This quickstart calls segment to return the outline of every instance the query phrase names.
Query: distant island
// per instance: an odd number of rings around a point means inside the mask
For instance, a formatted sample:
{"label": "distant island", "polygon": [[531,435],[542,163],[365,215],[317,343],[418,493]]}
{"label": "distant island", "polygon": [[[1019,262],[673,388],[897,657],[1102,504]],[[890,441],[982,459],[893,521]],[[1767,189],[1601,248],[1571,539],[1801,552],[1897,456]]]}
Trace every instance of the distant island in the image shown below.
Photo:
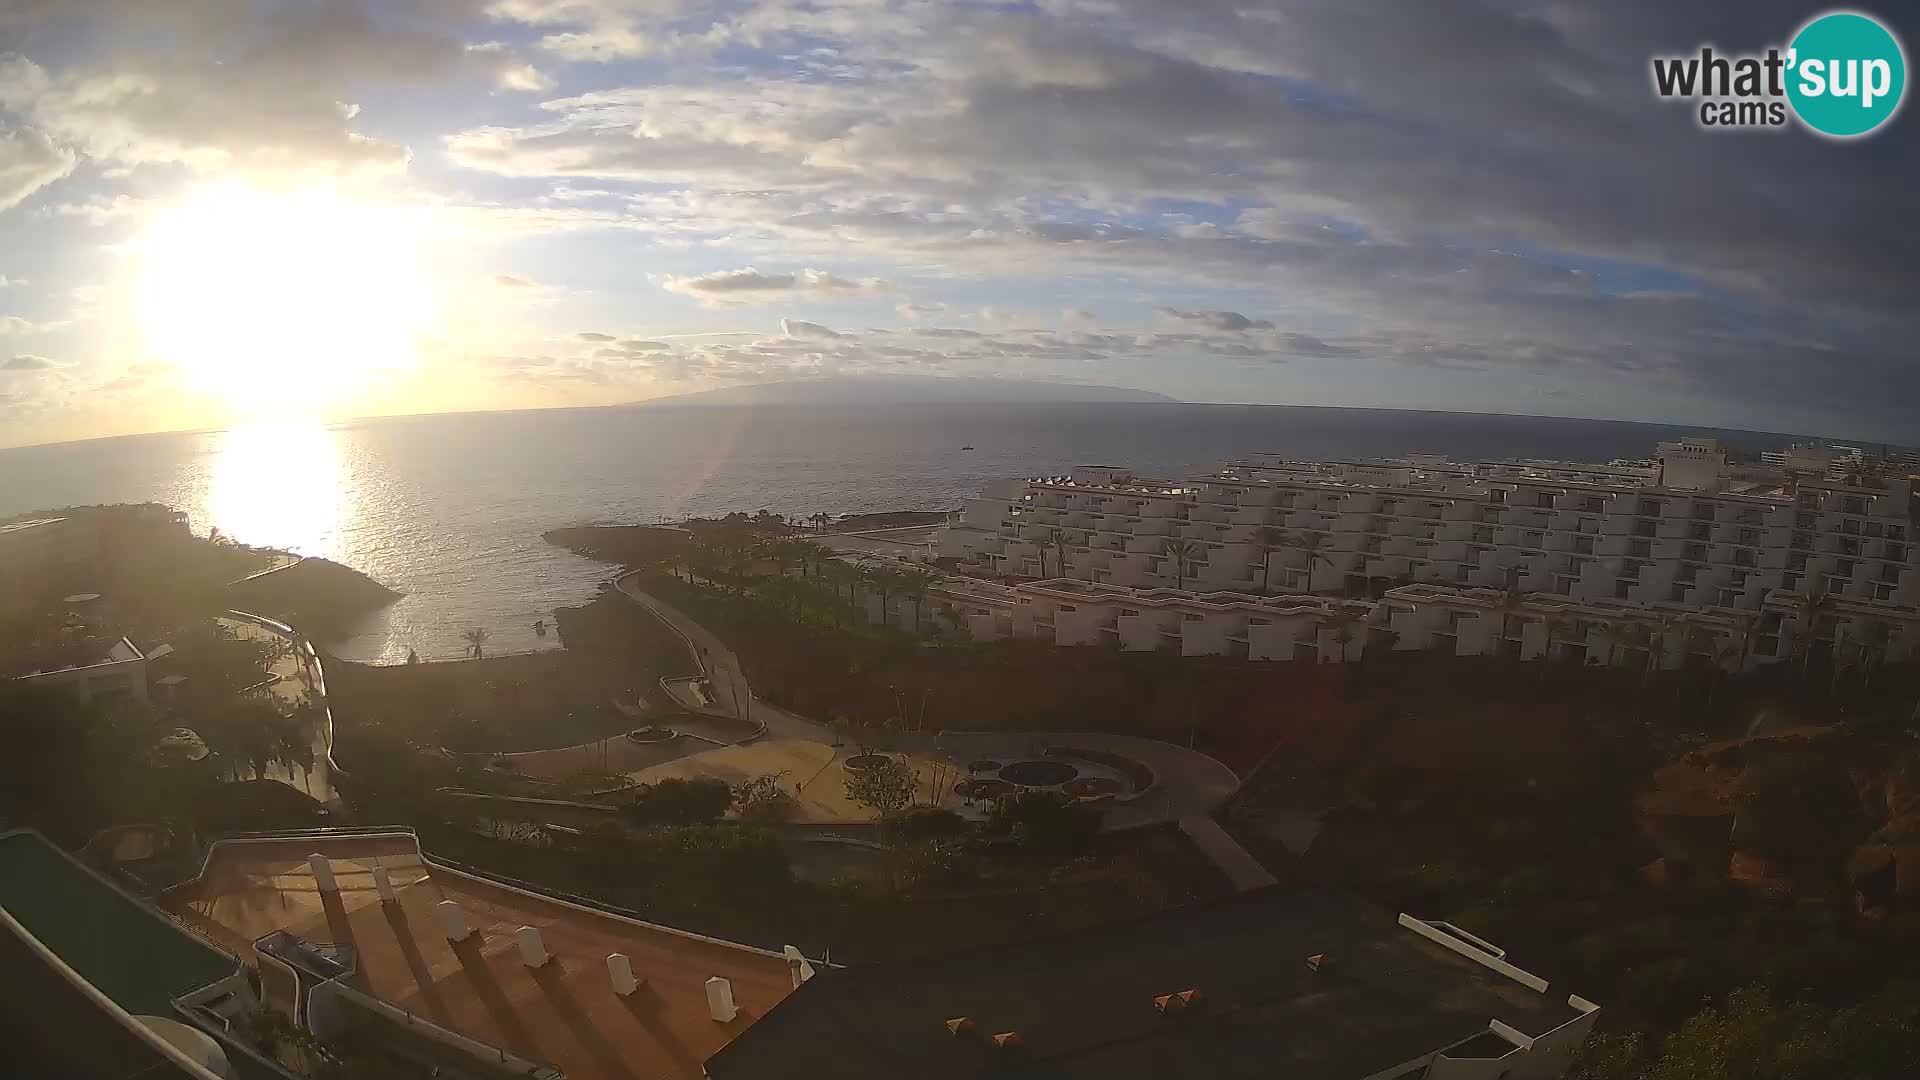
{"label": "distant island", "polygon": [[1107,386],[976,378],[896,376],[859,376],[794,380],[728,387],[626,403],[625,407],[665,407],[817,405],[980,404],[1027,403],[1177,403],[1177,399],[1147,391]]}

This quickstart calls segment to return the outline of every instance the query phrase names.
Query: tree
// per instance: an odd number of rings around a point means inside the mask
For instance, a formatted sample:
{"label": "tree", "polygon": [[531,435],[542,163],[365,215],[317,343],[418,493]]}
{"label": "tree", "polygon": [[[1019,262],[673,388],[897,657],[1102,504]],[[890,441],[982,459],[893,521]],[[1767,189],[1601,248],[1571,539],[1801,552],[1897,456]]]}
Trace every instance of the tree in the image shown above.
{"label": "tree", "polygon": [[1161,551],[1172,565],[1176,589],[1184,589],[1187,564],[1198,556],[1205,548],[1197,541],[1175,537],[1170,537],[1162,542]]}
{"label": "tree", "polygon": [[1892,627],[1886,620],[1876,619],[1863,623],[1855,640],[1863,669],[1863,688],[1870,688],[1874,675],[1885,662],[1891,647]]}
{"label": "tree", "polygon": [[1276,549],[1293,544],[1292,538],[1285,530],[1271,526],[1261,528],[1257,533],[1252,545],[1254,550],[1260,554],[1262,561],[1261,589],[1263,593],[1271,592],[1271,573],[1272,557]]}
{"label": "tree", "polygon": [[743,821],[761,824],[774,824],[786,821],[792,814],[796,805],[795,798],[781,787],[780,781],[786,774],[783,772],[758,776],[734,786],[732,790],[733,806]]}
{"label": "tree", "polygon": [[1006,837],[1023,850],[1041,854],[1070,855],[1082,853],[1089,847],[1101,824],[1101,811],[1062,792],[1039,789],[1032,789],[1001,797],[995,802],[985,826],[988,833]]}
{"label": "tree", "polygon": [[920,630],[923,604],[930,588],[937,579],[933,574],[917,569],[906,569],[897,573],[898,588],[903,598],[909,600],[914,606],[913,632],[917,635]]}
{"label": "tree", "polygon": [[[1068,576],[1064,558],[1065,532],[1056,526],[1048,531],[1048,543],[1053,547],[1055,554],[1055,577],[1064,578]],[[1041,563],[1044,577],[1044,557]]]}
{"label": "tree", "polygon": [[470,656],[475,659],[483,658],[483,647],[490,635],[484,628],[473,628],[461,634],[462,639],[468,643]]}
{"label": "tree", "polygon": [[1307,578],[1307,591],[1311,593],[1313,573],[1316,566],[1324,566],[1331,568],[1334,564],[1332,558],[1325,550],[1328,539],[1327,534],[1317,531],[1306,531],[1295,535],[1293,546],[1303,553]]}
{"label": "tree", "polygon": [[1793,649],[1801,662],[1801,673],[1803,681],[1810,676],[1812,658],[1819,628],[1834,609],[1834,600],[1824,590],[1810,587],[1806,592],[1792,596],[1792,615],[1795,628]]}
{"label": "tree", "polygon": [[912,768],[903,762],[889,758],[881,762],[857,769],[846,769],[845,794],[849,800],[872,811],[876,817],[884,820],[898,814],[912,804],[917,789]]}
{"label": "tree", "polygon": [[1509,639],[1515,636],[1514,625],[1516,621],[1526,621],[1523,616],[1527,603],[1527,594],[1517,589],[1507,589],[1502,592],[1497,608],[1501,616],[1500,635],[1502,653],[1518,656],[1523,643],[1516,642],[1509,646]]}

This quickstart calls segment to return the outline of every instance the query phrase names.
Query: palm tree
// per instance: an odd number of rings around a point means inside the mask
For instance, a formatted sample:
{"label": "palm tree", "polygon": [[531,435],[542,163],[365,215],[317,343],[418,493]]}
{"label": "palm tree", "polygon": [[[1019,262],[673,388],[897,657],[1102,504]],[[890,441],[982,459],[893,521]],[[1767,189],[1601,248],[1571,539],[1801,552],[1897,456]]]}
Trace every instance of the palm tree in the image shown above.
{"label": "palm tree", "polygon": [[1307,531],[1295,535],[1293,546],[1304,554],[1307,577],[1307,591],[1311,593],[1313,572],[1316,565],[1333,566],[1333,559],[1324,551],[1328,538],[1326,534],[1318,531]]}
{"label": "palm tree", "polygon": [[[1064,557],[1065,531],[1055,526],[1048,531],[1047,543],[1054,548],[1055,556],[1055,576],[1063,578],[1067,576]],[[1044,556],[1041,563],[1044,577]]]}
{"label": "palm tree", "polygon": [[1169,537],[1162,542],[1161,553],[1172,562],[1177,589],[1184,589],[1186,564],[1202,551],[1202,545],[1196,541],[1174,537]]}
{"label": "palm tree", "polygon": [[[1575,628],[1579,621],[1564,612],[1550,612],[1541,619],[1545,629],[1545,644],[1541,659],[1548,662],[1555,658],[1553,650],[1556,639],[1563,637],[1566,632]],[[1546,677],[1546,664],[1542,664],[1542,680]]]}
{"label": "palm tree", "polygon": [[1608,621],[1601,625],[1599,632],[1602,641],[1606,647],[1604,659],[1605,665],[1611,667],[1616,665],[1620,650],[1633,643],[1637,636],[1635,624],[1615,621]]}
{"label": "palm tree", "polygon": [[1834,609],[1834,600],[1822,589],[1809,588],[1806,592],[1793,596],[1793,618],[1795,626],[1794,651],[1800,654],[1803,681],[1810,676],[1811,660],[1819,624]]}
{"label": "palm tree", "polygon": [[1263,594],[1271,591],[1271,562],[1275,549],[1293,544],[1292,537],[1284,529],[1268,526],[1258,530],[1252,545],[1254,550],[1260,554],[1262,561],[1262,571],[1261,586]]}
{"label": "palm tree", "polygon": [[880,603],[880,623],[883,627],[890,624],[889,604],[891,588],[897,585],[899,579],[898,572],[889,567],[882,566],[869,569],[865,574],[866,580],[878,591]]}
{"label": "palm tree", "polygon": [[461,635],[462,639],[468,643],[471,657],[476,659],[483,658],[483,646],[490,636],[484,628],[475,628],[465,632]]}
{"label": "palm tree", "polygon": [[[1517,589],[1508,589],[1503,592],[1497,606],[1501,616],[1500,630],[1501,648],[1502,652],[1508,652],[1508,640],[1514,636],[1512,627],[1515,620],[1527,621],[1519,614],[1525,610],[1527,602],[1527,595]],[[1515,643],[1512,647],[1511,655],[1518,656],[1521,648],[1521,643]]]}
{"label": "palm tree", "polygon": [[896,579],[901,595],[912,602],[914,606],[913,632],[917,635],[920,631],[922,611],[922,607],[930,587],[936,579],[934,575],[920,569],[909,569],[898,572]]}
{"label": "palm tree", "polygon": [[1891,647],[1892,625],[1884,620],[1873,620],[1864,624],[1857,640],[1863,663],[1864,671],[1863,688],[1870,688],[1873,676],[1884,663]]}
{"label": "palm tree", "polygon": [[1350,612],[1343,610],[1336,610],[1328,614],[1326,621],[1332,626],[1330,637],[1337,647],[1339,662],[1345,662],[1352,642],[1355,636],[1355,628],[1359,623],[1359,618]]}

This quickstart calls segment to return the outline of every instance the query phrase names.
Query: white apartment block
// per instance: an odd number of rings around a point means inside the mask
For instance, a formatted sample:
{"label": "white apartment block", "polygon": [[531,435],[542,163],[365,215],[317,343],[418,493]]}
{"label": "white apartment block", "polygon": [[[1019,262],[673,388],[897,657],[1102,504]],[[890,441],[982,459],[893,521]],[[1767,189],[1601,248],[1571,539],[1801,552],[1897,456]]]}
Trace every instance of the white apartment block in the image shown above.
{"label": "white apartment block", "polygon": [[[1796,595],[1825,594],[1827,602],[1810,634],[1828,644],[1878,642],[1903,655],[1920,636],[1920,545],[1914,541],[1920,509],[1914,478],[1874,475],[1852,456],[1796,452],[1792,469],[1742,469],[1709,439],[1661,444],[1653,460],[1599,465],[1559,462],[1455,463],[1439,457],[1305,463],[1257,454],[1182,483],[1145,479],[1120,466],[1083,466],[1064,476],[995,482],[965,508],[937,539],[938,555],[959,559],[962,571],[1012,581],[1013,603],[953,603],[974,637],[1052,635],[1060,644],[1087,644],[1090,593],[1112,598],[1113,618],[1098,632],[1127,648],[1144,648],[1141,629],[1180,610],[1180,652],[1277,659],[1323,648],[1318,636],[1285,629],[1308,615],[1335,620],[1332,595],[1371,596],[1412,610],[1389,616],[1361,612],[1375,628],[1399,634],[1398,648],[1436,647],[1426,611],[1445,608],[1465,632],[1454,648],[1478,653],[1486,624],[1477,612],[1507,592],[1527,594],[1534,616],[1507,647],[1528,656],[1579,651],[1595,660],[1602,625],[1644,623],[1650,635],[1680,615],[1727,638],[1748,637],[1749,663],[1794,654]],[[1546,640],[1543,619],[1571,607],[1590,625],[1580,640]],[[1658,635],[1672,649],[1688,635],[1669,629]]]}
{"label": "white apartment block", "polygon": [[1319,596],[1263,596],[1226,592],[1195,593],[1169,589],[1136,590],[1058,578],[1005,585],[975,579],[951,579],[933,587],[928,594],[973,640],[1034,639],[1060,646],[1088,646],[1265,661],[1352,662],[1378,651],[1436,651],[1458,656],[1503,655],[1518,658],[1663,670],[1706,664],[1737,671],[1806,655],[1808,650],[1859,665],[1920,659],[1920,611],[1846,600],[1831,600],[1807,627],[1800,596],[1776,591],[1757,612],[1728,608],[1693,609],[1671,602],[1581,601],[1558,595],[1421,584],[1396,587],[1375,602]]}
{"label": "white apartment block", "polygon": [[[1616,599],[1757,610],[1770,591],[1824,591],[1834,597],[1902,607],[1920,607],[1920,562],[1914,537],[1920,507],[1911,478],[1846,477],[1735,479],[1721,449],[1705,439],[1663,445],[1654,462],[1589,465],[1556,462],[1460,463],[1420,457],[1382,461],[1295,462],[1258,454],[1183,483],[1149,480],[1114,466],[1081,466],[1068,476],[996,482],[966,508],[938,539],[938,554],[960,559],[964,568],[1003,577],[1066,577],[1095,584],[1216,591],[1376,594],[1393,584],[1419,582],[1552,593],[1582,600]],[[1168,540],[1190,541],[1179,567],[1168,553]],[[1269,574],[1263,542],[1276,542]]]}

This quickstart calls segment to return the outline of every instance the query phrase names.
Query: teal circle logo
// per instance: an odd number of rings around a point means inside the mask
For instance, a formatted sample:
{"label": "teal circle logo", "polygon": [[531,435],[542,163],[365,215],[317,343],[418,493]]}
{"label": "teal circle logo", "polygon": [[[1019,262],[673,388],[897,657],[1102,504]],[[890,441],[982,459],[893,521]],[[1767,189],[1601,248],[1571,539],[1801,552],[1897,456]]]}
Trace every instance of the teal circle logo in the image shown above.
{"label": "teal circle logo", "polygon": [[1853,12],[1833,12],[1812,20],[1790,41],[1787,95],[1797,117],[1815,131],[1834,138],[1849,138],[1870,133],[1892,118],[1903,101],[1906,82],[1905,54],[1893,33],[1873,17]]}

